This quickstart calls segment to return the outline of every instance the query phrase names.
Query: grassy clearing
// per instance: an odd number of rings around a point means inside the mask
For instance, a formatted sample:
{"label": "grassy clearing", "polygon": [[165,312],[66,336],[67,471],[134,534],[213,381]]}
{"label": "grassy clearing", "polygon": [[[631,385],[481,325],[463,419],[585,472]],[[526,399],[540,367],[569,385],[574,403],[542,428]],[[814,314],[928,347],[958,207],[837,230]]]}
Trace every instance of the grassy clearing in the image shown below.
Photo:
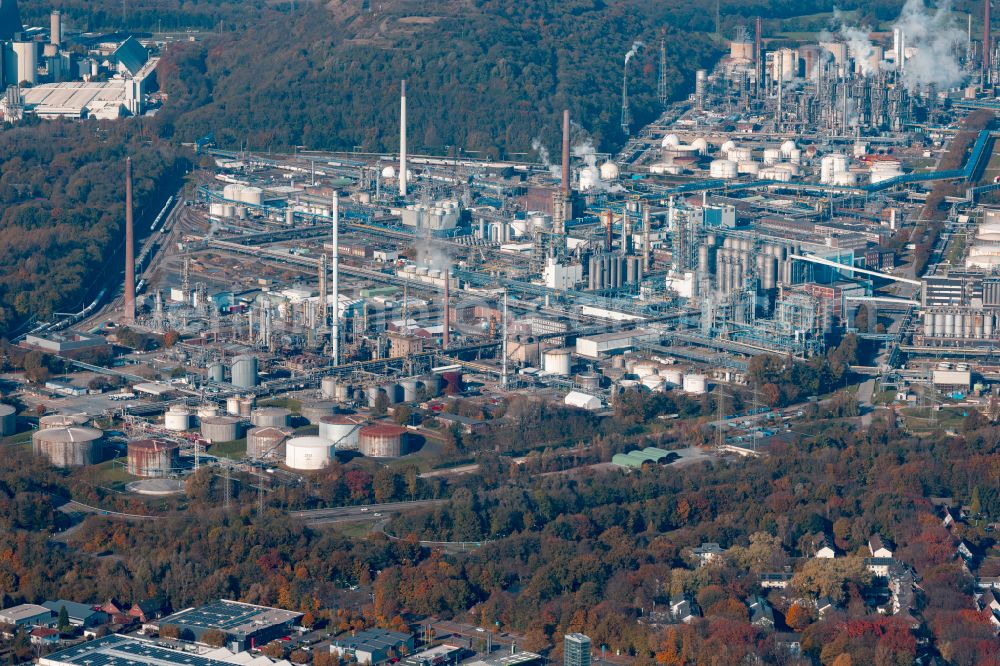
{"label": "grassy clearing", "polygon": [[301,414],[302,407],[302,403],[300,400],[289,398],[275,398],[260,401],[257,403],[259,407],[276,407],[285,408],[297,414]]}
{"label": "grassy clearing", "polygon": [[245,438],[228,442],[220,442],[214,443],[208,448],[208,453],[215,456],[238,460],[246,457],[247,443]]}

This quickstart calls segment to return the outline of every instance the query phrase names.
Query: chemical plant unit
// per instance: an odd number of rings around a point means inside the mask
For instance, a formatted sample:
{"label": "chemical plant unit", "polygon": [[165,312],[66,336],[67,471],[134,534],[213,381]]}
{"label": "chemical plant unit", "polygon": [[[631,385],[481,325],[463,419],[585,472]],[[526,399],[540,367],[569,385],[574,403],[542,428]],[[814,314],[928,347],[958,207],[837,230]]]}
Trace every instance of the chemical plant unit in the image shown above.
{"label": "chemical plant unit", "polygon": [[[207,461],[230,469],[212,448],[246,438],[241,465],[268,465],[291,478],[325,467],[338,454],[393,458],[436,447],[435,430],[385,420],[403,404],[421,404],[444,425],[472,432],[483,424],[442,409],[455,396],[494,401],[518,391],[592,411],[608,409],[623,391],[674,391],[697,395],[745,383],[749,361],[762,353],[809,360],[854,334],[873,352],[871,366],[856,368],[895,387],[927,381],[964,395],[973,387],[973,372],[990,381],[1000,323],[1000,212],[982,204],[996,187],[989,170],[996,137],[990,129],[958,131],[993,88],[995,59],[979,43],[944,51],[897,28],[884,45],[848,27],[820,44],[767,51],[758,24],[756,40],[741,31],[714,72],[698,72],[692,97],[669,106],[616,155],[598,154],[588,136],[563,113],[561,164],[552,166],[540,146],[537,162],[495,162],[469,158],[456,150],[446,157],[407,155],[406,82],[400,88],[399,154],[340,154],[302,151],[279,157],[215,150],[207,139],[196,147],[216,161],[194,196],[170,200],[147,232],[136,230],[131,211],[131,164],[126,166],[126,274],[124,296],[103,309],[40,325],[20,344],[49,351],[104,344],[123,323],[135,331],[180,334],[179,342],[159,352],[128,358],[173,380],[149,381],[146,374],[109,370],[129,382],[134,400],[106,411],[127,424],[123,466],[137,477],[174,477]],[[99,457],[101,431],[64,416],[34,434],[35,449],[60,466],[93,464]],[[944,185],[951,208],[929,244],[921,238],[936,210],[922,210]],[[930,52],[951,80],[936,79],[925,69]],[[958,158],[947,170],[939,167],[958,144]]]}
{"label": "chemical plant unit", "polygon": [[26,114],[46,118],[87,118],[110,119],[145,113],[155,104],[156,79],[155,72],[159,59],[153,55],[158,45],[149,39],[142,41],[127,33],[99,34],[66,29],[62,13],[57,8],[51,12],[49,26],[31,27],[22,25],[17,0],[1,0],[0,10],[0,87],[4,92],[0,99],[0,120],[13,123],[19,122]]}

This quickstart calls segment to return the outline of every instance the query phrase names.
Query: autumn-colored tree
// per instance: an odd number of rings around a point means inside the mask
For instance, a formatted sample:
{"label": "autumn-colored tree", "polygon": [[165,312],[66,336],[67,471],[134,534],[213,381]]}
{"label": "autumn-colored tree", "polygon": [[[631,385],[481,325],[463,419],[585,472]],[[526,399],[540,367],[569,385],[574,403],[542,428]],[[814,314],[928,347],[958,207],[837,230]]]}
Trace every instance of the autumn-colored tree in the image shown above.
{"label": "autumn-colored tree", "polygon": [[177,625],[169,624],[160,625],[159,631],[159,635],[164,638],[173,639],[178,639],[180,635],[180,629]]}
{"label": "autumn-colored tree", "polygon": [[227,635],[219,629],[211,628],[202,634],[200,641],[208,645],[215,647],[221,647],[225,645],[227,640]]}
{"label": "autumn-colored tree", "polygon": [[811,614],[808,609],[796,602],[788,610],[785,617],[786,623],[789,627],[796,631],[802,631],[811,621]]}
{"label": "autumn-colored tree", "polygon": [[284,659],[286,655],[286,649],[284,645],[281,641],[272,641],[261,648],[261,653],[273,659]]}
{"label": "autumn-colored tree", "polygon": [[853,666],[853,661],[849,653],[842,653],[836,657],[832,663],[832,666]]}

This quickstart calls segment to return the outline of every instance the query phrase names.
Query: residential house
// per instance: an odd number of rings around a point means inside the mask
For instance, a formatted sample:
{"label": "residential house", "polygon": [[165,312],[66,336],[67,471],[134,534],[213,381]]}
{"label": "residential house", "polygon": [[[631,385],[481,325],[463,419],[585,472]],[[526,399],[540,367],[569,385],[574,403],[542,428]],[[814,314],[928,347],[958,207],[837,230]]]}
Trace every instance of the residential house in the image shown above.
{"label": "residential house", "polygon": [[1000,593],[989,589],[981,594],[976,595],[980,610],[990,609],[993,611],[1000,611]]}
{"label": "residential house", "polygon": [[836,557],[836,552],[826,535],[827,534],[820,533],[813,538],[812,543],[812,556],[815,558],[819,558],[832,559]]}
{"label": "residential house", "polygon": [[874,575],[884,578],[888,578],[895,561],[892,557],[869,557],[864,559],[864,566]]}
{"label": "residential house", "polygon": [[127,612],[126,608],[112,599],[110,599],[100,606],[100,610],[101,610],[111,616],[121,613]]}
{"label": "residential house", "polygon": [[57,600],[55,601],[46,601],[42,605],[53,613],[53,615],[57,620],[62,608],[66,609],[71,626],[88,628],[106,624],[109,618],[108,614],[98,608],[88,605],[66,600]]}
{"label": "residential house", "polygon": [[705,542],[699,547],[692,549],[692,554],[699,559],[700,566],[704,566],[723,553],[725,552],[718,543],[710,542]]}
{"label": "residential house", "polygon": [[797,657],[801,656],[801,635],[793,632],[774,632],[774,640],[776,647],[784,649],[789,656],[798,658]]}
{"label": "residential house", "polygon": [[749,615],[751,624],[758,627],[766,629],[773,629],[775,624],[773,610],[770,604],[762,597],[758,596],[750,597],[749,604]]}
{"label": "residential house", "polygon": [[974,554],[963,539],[956,548],[956,555],[962,558],[967,564],[974,558]]}
{"label": "residential house", "polygon": [[828,614],[836,610],[836,607],[832,600],[829,596],[823,596],[817,599],[816,606],[820,619],[824,619]]}
{"label": "residential house", "polygon": [[766,572],[760,574],[760,583],[762,588],[769,589],[786,589],[794,575],[790,572]]}
{"label": "residential house", "polygon": [[671,619],[675,622],[689,623],[695,620],[699,615],[695,606],[686,595],[676,595],[670,599],[670,611]]}
{"label": "residential house", "polygon": [[31,644],[38,646],[52,646],[57,644],[60,639],[60,632],[52,628],[39,626],[32,629],[29,635]]}
{"label": "residential house", "polygon": [[870,552],[872,558],[893,558],[893,551],[889,544],[878,534],[876,534],[869,538],[868,544]]}
{"label": "residential house", "polygon": [[137,619],[140,623],[145,624],[162,618],[169,608],[164,600],[159,598],[151,599],[134,603],[128,611],[131,616]]}

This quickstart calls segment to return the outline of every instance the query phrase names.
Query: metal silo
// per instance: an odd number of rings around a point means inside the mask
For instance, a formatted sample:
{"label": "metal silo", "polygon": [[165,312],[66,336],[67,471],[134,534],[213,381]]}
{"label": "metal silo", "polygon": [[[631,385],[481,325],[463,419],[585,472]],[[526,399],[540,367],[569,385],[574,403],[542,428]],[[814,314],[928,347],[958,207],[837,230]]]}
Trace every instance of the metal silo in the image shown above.
{"label": "metal silo", "polygon": [[13,435],[16,431],[16,408],[10,405],[4,404],[0,404],[0,436],[6,436]]}
{"label": "metal silo", "polygon": [[332,415],[335,411],[336,407],[335,403],[327,401],[315,401],[303,404],[301,412],[302,416],[308,420],[310,424],[318,424],[321,418],[325,416]]}
{"label": "metal silo", "polygon": [[247,434],[247,455],[253,459],[271,458],[284,458],[286,454],[284,443],[294,432],[292,428],[272,427],[260,427],[250,430]]}
{"label": "metal silo", "polygon": [[97,429],[86,427],[72,426],[46,429],[35,432],[32,437],[33,451],[49,460],[50,464],[59,467],[74,467],[94,464],[100,461],[103,432]]}
{"label": "metal silo", "polygon": [[242,355],[236,357],[233,361],[231,369],[232,377],[232,384],[241,388],[252,388],[258,386],[258,362],[256,357],[252,355]]}
{"label": "metal silo", "polygon": [[232,416],[212,416],[201,419],[201,432],[203,437],[212,443],[233,441],[239,439],[242,423],[239,418]]}
{"label": "metal silo", "polygon": [[179,466],[179,445],[175,443],[151,439],[129,441],[127,452],[127,471],[134,476],[158,478],[167,477],[176,471]]}
{"label": "metal silo", "polygon": [[408,431],[404,428],[393,424],[374,424],[361,428],[358,437],[358,448],[363,455],[370,457],[398,457],[406,454],[406,439]]}
{"label": "metal silo", "polygon": [[288,425],[291,414],[290,410],[278,407],[263,407],[252,411],[251,420],[254,426],[261,427],[282,427]]}
{"label": "metal silo", "polygon": [[225,382],[225,369],[223,363],[215,362],[208,366],[207,374],[209,381],[220,383]]}

